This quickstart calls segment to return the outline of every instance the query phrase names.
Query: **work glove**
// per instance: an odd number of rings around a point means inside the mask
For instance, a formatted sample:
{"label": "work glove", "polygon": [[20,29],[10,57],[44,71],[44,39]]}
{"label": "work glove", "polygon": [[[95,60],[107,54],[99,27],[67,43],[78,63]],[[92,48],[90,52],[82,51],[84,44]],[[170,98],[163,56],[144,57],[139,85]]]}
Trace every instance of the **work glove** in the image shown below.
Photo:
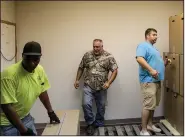
{"label": "work glove", "polygon": [[21,133],[21,136],[36,136],[36,135],[33,131],[32,129],[28,128],[27,127],[27,132],[23,133]]}
{"label": "work glove", "polygon": [[48,112],[48,115],[50,119],[50,124],[53,124],[53,122],[56,123],[60,123],[60,121],[58,117],[57,116],[53,110],[52,112]]}

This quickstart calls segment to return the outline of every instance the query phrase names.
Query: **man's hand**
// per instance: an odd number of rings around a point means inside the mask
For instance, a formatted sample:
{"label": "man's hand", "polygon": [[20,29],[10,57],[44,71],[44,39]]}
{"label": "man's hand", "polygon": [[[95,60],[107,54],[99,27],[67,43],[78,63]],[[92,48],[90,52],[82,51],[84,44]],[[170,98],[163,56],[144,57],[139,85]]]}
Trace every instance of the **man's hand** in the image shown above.
{"label": "man's hand", "polygon": [[75,81],[74,86],[76,89],[79,87],[79,81]]}
{"label": "man's hand", "polygon": [[153,69],[149,72],[153,78],[158,79],[158,72],[155,70]]}
{"label": "man's hand", "polygon": [[[58,117],[57,116],[53,110],[52,112],[48,112],[48,116],[50,117],[50,124],[54,124],[57,123],[57,124],[61,122],[60,121]],[[55,123],[53,123],[53,122],[54,122]]]}
{"label": "man's hand", "polygon": [[28,128],[27,127],[27,131],[23,133],[21,133],[21,136],[36,136],[36,135],[33,131],[32,129]]}
{"label": "man's hand", "polygon": [[110,86],[111,85],[107,82],[105,82],[103,86],[104,89],[108,89]]}

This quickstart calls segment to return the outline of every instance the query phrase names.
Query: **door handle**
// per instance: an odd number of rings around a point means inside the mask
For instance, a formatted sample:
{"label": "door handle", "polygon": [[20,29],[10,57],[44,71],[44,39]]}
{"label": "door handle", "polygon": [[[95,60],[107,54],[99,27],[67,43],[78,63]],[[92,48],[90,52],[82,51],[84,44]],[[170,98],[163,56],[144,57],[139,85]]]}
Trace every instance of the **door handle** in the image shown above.
{"label": "door handle", "polygon": [[170,66],[172,64],[172,60],[171,59],[167,59],[167,60]]}

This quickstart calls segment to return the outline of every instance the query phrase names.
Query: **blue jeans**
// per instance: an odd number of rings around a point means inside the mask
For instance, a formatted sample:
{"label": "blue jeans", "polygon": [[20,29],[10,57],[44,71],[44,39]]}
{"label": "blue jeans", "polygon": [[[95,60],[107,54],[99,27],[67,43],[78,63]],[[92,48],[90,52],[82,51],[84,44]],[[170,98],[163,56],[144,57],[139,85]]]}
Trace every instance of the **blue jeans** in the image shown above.
{"label": "blue jeans", "polygon": [[[1,136],[20,136],[20,133],[13,125],[3,126],[1,124],[0,129]],[[28,115],[22,119],[21,120],[25,127],[32,129],[35,134],[37,135],[37,132],[34,125],[34,119],[30,114]]]}
{"label": "blue jeans", "polygon": [[[104,126],[104,120],[105,108],[106,98],[107,90],[104,90],[96,91],[92,89],[86,84],[84,84],[84,88],[83,103],[82,105],[84,113],[84,117],[87,124],[90,125],[93,123],[97,126],[102,127],[100,126]],[[95,119],[92,111],[93,99],[95,99],[97,110],[96,116]]]}

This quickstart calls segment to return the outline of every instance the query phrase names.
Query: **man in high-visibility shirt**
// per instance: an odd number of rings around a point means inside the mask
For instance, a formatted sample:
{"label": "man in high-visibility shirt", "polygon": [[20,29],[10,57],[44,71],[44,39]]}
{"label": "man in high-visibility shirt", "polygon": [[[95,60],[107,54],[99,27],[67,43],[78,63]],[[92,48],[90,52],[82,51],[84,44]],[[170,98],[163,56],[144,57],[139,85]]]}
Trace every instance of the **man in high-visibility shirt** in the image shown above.
{"label": "man in high-visibility shirt", "polygon": [[47,111],[50,118],[50,123],[60,123],[59,119],[56,115],[51,106],[47,91],[50,87],[49,81],[43,68],[39,63],[42,55],[41,52],[41,47],[39,43],[31,41],[25,44],[22,55],[22,60],[17,63],[10,66],[4,70],[1,74],[1,109],[0,118],[1,122],[0,125],[1,135],[6,136],[29,135],[37,135],[37,133],[34,124],[34,119],[30,114],[30,110],[38,97],[43,104]]}

